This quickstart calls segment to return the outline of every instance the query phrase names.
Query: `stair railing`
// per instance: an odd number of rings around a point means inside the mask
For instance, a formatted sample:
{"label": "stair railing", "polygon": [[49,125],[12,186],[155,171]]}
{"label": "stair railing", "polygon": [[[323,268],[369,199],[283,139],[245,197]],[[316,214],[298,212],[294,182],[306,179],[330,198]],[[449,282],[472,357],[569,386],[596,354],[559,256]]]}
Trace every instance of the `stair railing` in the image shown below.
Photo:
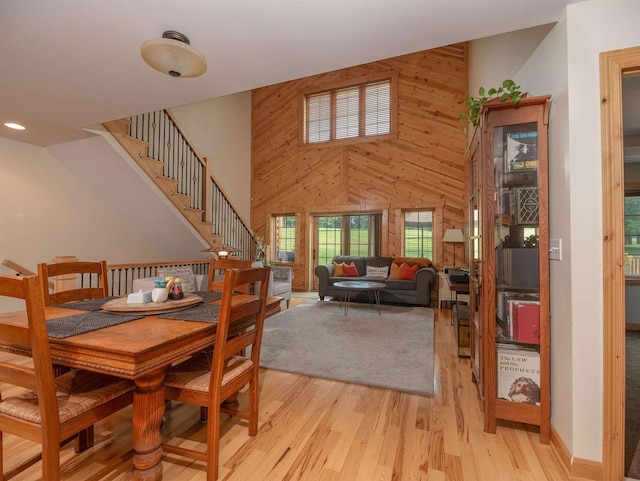
{"label": "stair railing", "polygon": [[[147,156],[163,163],[163,175],[178,181],[178,192],[191,197],[190,208],[202,210],[202,220],[207,221],[207,210],[209,211],[214,235],[222,235],[225,243],[239,249],[238,256],[244,259],[253,259],[256,251],[256,242],[252,232],[239,215],[213,176],[207,174],[206,160],[197,153],[168,110],[160,110],[130,117],[129,135],[149,144]],[[208,191],[206,182],[210,182],[211,199],[208,203],[206,197]]]}
{"label": "stair railing", "polygon": [[147,156],[163,163],[163,175],[167,177],[178,181],[178,192],[191,197],[190,208],[204,210],[206,191],[204,182],[206,169],[205,163],[195,151],[167,111],[161,110],[137,115],[130,118],[129,136],[133,137],[148,143]]}
{"label": "stair railing", "polygon": [[202,260],[192,260],[146,263],[107,265],[109,287],[110,295],[115,296],[121,296],[132,292],[133,288],[133,281],[137,279],[151,277],[157,277],[158,269],[162,267],[190,267],[195,275],[201,274],[207,276],[209,271],[209,258]]}

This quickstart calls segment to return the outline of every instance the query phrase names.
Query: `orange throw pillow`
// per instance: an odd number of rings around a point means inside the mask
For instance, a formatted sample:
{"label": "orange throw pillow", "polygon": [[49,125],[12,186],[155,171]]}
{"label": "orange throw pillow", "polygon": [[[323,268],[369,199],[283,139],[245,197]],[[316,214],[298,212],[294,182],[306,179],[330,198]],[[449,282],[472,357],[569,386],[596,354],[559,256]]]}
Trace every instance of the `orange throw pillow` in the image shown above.
{"label": "orange throw pillow", "polygon": [[338,264],[335,262],[333,262],[333,266],[334,270],[333,273],[333,277],[341,277],[345,274],[343,274],[343,269],[344,263]]}
{"label": "orange throw pillow", "polygon": [[402,279],[401,272],[401,266],[397,264],[395,262],[391,264],[391,267],[389,277],[391,279]]}
{"label": "orange throw pillow", "polygon": [[359,277],[360,275],[354,263],[353,262],[349,265],[347,265],[343,263],[343,273],[344,277]]}
{"label": "orange throw pillow", "polygon": [[400,267],[401,274],[401,278],[403,279],[410,280],[415,280],[417,269],[418,271],[418,265],[416,264],[410,267],[407,263],[403,263]]}

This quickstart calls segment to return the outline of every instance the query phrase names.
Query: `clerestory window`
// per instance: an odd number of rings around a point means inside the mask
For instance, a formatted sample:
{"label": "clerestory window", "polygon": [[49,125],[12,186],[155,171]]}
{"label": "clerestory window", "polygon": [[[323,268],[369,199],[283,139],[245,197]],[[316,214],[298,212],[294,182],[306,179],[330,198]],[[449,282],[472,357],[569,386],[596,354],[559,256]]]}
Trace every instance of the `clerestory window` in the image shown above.
{"label": "clerestory window", "polygon": [[304,143],[309,144],[336,141],[359,138],[366,138],[371,141],[371,137],[393,134],[395,130],[396,102],[393,101],[396,81],[394,75],[389,77],[357,82],[345,86],[343,81],[339,86],[326,91],[303,94],[304,116]]}

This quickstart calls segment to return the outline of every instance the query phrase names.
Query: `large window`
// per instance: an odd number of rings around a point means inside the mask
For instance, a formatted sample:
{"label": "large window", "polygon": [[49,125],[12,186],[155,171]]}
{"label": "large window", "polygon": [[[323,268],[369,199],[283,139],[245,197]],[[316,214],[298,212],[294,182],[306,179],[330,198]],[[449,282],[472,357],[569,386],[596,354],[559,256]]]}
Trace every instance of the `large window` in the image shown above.
{"label": "large window", "polygon": [[394,128],[392,93],[394,82],[393,78],[386,78],[354,84],[320,92],[316,92],[304,95],[304,143],[314,143],[383,135],[392,133]]}
{"label": "large window", "polygon": [[433,212],[428,210],[426,211],[406,211],[404,217],[404,255],[410,257],[421,257],[433,259]]}
{"label": "large window", "polygon": [[381,222],[381,214],[346,214],[342,215],[317,217],[317,224],[316,255],[318,264],[329,264],[334,256],[341,255],[364,256],[375,256],[380,255],[381,234],[380,226]]}
{"label": "large window", "polygon": [[275,262],[287,262],[291,263],[295,262],[296,221],[296,217],[293,215],[283,215],[279,216],[274,216],[273,219],[274,246]]}

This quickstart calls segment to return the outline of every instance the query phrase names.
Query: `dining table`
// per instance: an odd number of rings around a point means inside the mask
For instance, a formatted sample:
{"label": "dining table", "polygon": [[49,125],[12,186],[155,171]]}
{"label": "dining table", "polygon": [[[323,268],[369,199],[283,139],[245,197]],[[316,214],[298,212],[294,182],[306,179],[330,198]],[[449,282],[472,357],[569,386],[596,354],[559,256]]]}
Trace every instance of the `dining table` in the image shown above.
{"label": "dining table", "polygon": [[[121,313],[109,313],[96,309],[102,317],[116,316],[114,324],[77,334],[67,335],[54,332],[56,327],[89,311],[83,311],[81,302],[71,308],[71,304],[45,307],[52,363],[132,380],[135,384],[132,411],[132,445],[133,451],[131,479],[136,480],[153,481],[162,479],[162,440],[160,430],[165,408],[164,388],[163,381],[168,367],[214,344],[217,323],[213,320],[189,320],[187,308],[175,313],[165,312],[133,316],[137,318],[124,321],[117,317]],[[0,325],[27,325],[26,311],[0,313]],[[268,316],[279,312],[281,297],[268,297],[266,310]],[[0,344],[0,349],[10,352],[25,351],[21,346]],[[255,296],[234,295],[233,304],[246,302]],[[202,302],[208,310],[214,313],[217,301],[215,299]],[[100,306],[100,300],[92,305]],[[238,329],[249,327],[238,325]]]}

